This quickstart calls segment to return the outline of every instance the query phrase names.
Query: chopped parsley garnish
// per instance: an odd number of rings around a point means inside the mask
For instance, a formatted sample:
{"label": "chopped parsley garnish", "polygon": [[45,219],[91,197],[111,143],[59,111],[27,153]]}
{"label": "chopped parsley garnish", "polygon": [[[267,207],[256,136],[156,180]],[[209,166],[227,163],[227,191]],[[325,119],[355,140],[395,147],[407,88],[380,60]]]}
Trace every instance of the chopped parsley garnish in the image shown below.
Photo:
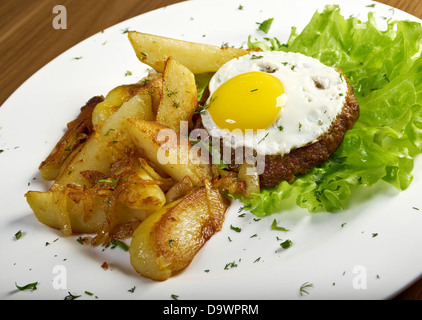
{"label": "chopped parsley garnish", "polygon": [[22,232],[20,229],[19,231],[15,233],[15,239],[17,240],[21,238],[22,236]]}
{"label": "chopped parsley garnish", "polygon": [[265,133],[267,134],[257,143],[259,144],[264,140],[266,139],[264,138],[268,138],[266,137],[270,134],[269,133]]}
{"label": "chopped parsley garnish", "polygon": [[260,23],[258,22],[256,23],[260,26],[257,28],[265,33],[268,33],[274,19],[275,18],[270,18]]}
{"label": "chopped parsley garnish", "polygon": [[217,96],[216,96],[212,98],[208,104],[201,105],[197,105],[199,106],[194,110],[194,114],[204,114],[205,110],[207,110],[215,100],[216,98],[217,100]]}
{"label": "chopped parsley garnish", "polygon": [[286,240],[279,245],[284,249],[287,249],[291,247],[293,243],[292,242],[292,241],[288,239]]}
{"label": "chopped parsley garnish", "polygon": [[177,108],[179,108],[180,107],[180,103],[176,102],[178,101],[173,100],[172,102],[174,107]]}
{"label": "chopped parsley garnish", "polygon": [[174,95],[177,95],[178,92],[177,89],[171,90],[167,87],[166,88],[167,92],[167,96],[170,97]]}
{"label": "chopped parsley garnish", "polygon": [[102,179],[97,182],[100,183],[107,183],[111,184],[111,188],[114,190],[117,186],[118,183],[120,179],[120,176],[115,179]]}
{"label": "chopped parsley garnish", "polygon": [[125,251],[128,251],[129,249],[128,245],[127,245],[123,242],[119,240],[113,239],[111,241],[111,249],[116,249],[114,248],[118,247]]}
{"label": "chopped parsley garnish", "polygon": [[238,267],[238,266],[235,262],[235,261],[231,262],[230,262],[225,265],[224,270],[229,270],[227,269]]}
{"label": "chopped parsley garnish", "polygon": [[108,136],[110,132],[111,131],[115,131],[115,129],[111,128],[109,129],[108,130],[104,135],[104,136]]}
{"label": "chopped parsley garnish", "polygon": [[276,219],[274,219],[271,225],[271,229],[273,230],[282,231],[289,231],[289,230],[283,227],[278,226],[277,223]]}
{"label": "chopped parsley garnish", "polygon": [[204,114],[205,110],[209,108],[209,105],[207,104],[203,105],[202,107],[202,105],[198,105],[198,107],[194,110],[194,114]]}
{"label": "chopped parsley garnish", "polygon": [[305,282],[300,288],[300,295],[303,296],[305,294],[309,294],[308,289],[313,287],[313,284],[311,284],[307,282]]}
{"label": "chopped parsley garnish", "polygon": [[241,232],[241,228],[233,226],[234,225],[230,225],[230,228],[236,232]]}
{"label": "chopped parsley garnish", "polygon": [[22,286],[18,286],[16,282],[15,283],[16,288],[20,291],[29,290],[33,291],[38,289],[37,288],[38,282],[29,283],[29,284]]}
{"label": "chopped parsley garnish", "polygon": [[238,213],[240,213],[242,211],[252,207],[252,205],[250,204],[248,204],[239,208]]}

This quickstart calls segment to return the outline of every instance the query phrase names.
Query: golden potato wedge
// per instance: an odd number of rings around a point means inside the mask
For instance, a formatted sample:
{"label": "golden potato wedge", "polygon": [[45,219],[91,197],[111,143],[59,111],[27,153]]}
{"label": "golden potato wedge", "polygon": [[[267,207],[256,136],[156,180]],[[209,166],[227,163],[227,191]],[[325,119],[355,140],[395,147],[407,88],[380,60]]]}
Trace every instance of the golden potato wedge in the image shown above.
{"label": "golden potato wedge", "polygon": [[49,191],[49,192],[30,191],[25,194],[27,201],[34,213],[37,219],[42,223],[50,227],[57,229],[62,230],[64,235],[68,235],[72,234],[71,224],[69,218],[65,209],[64,201],[66,200],[62,192],[56,190],[56,192]]}
{"label": "golden potato wedge", "polygon": [[168,38],[134,31],[130,31],[128,34],[129,39],[139,60],[153,68],[158,72],[163,72],[168,58],[172,57],[190,70],[195,74],[209,72],[215,72],[225,63],[234,58],[247,54],[248,50],[204,44],[196,43]]}
{"label": "golden potato wedge", "polygon": [[129,208],[136,209],[140,209],[153,212],[160,209],[166,202],[166,196],[159,186],[160,181],[156,181],[140,166],[138,166],[135,172],[128,177],[127,181],[122,181],[125,185],[123,189],[119,194],[118,199]]}
{"label": "golden potato wedge", "polygon": [[183,197],[194,190],[194,186],[189,176],[186,176],[180,181],[175,184],[165,193],[166,201],[167,204],[179,199]]}
{"label": "golden potato wedge", "polygon": [[152,179],[159,182],[159,185],[163,192],[167,192],[176,182],[168,175],[162,170],[159,170],[156,165],[154,169],[149,162],[142,158],[137,158],[140,163],[142,168],[143,169],[150,175]]}
{"label": "golden potato wedge", "polygon": [[67,124],[67,129],[66,131],[54,148],[45,160],[40,164],[39,169],[44,180],[55,180],[59,174],[61,168],[75,149],[77,149],[91,134],[93,130],[92,119],[92,114],[97,105],[102,103],[105,98],[98,96],[90,99],[82,108],[77,118]]}
{"label": "golden potato wedge", "polygon": [[185,138],[171,129],[163,125],[153,121],[147,121],[133,118],[128,120],[128,130],[133,142],[144,154],[144,156],[161,168],[176,181],[180,181],[188,175],[194,186],[203,186],[205,180],[211,180],[211,166],[207,162],[208,159],[201,159],[195,152],[190,152],[192,147],[191,143]]}
{"label": "golden potato wedge", "polygon": [[182,198],[171,203],[154,213],[138,226],[134,233],[129,250],[131,263],[135,270],[143,276],[156,280],[164,281],[175,273],[187,267],[197,253],[213,234],[221,229],[224,219],[224,215],[227,208],[227,204],[219,192],[208,187],[197,190]]}
{"label": "golden potato wedge", "polygon": [[[141,90],[144,90],[140,93],[147,95],[149,93],[153,94],[147,86],[148,81],[146,79],[156,79],[152,77],[147,77],[144,82],[136,84],[119,86],[110,91],[105,98],[98,96],[91,98],[84,107],[81,108],[81,112],[76,119],[68,123],[67,130],[46,159],[40,164],[39,169],[42,176],[45,180],[52,180],[56,179],[63,168],[69,161],[70,156],[81,144],[87,140],[94,130],[99,131],[103,123],[126,102]],[[150,114],[144,114],[144,118],[153,118],[152,109]]]}
{"label": "golden potato wedge", "polygon": [[163,84],[163,74],[161,73],[157,73],[153,70],[148,76],[144,78],[139,82],[143,85],[142,92],[146,93],[151,95],[152,101],[152,109],[154,116],[157,112],[158,106],[161,100]]}
{"label": "golden potato wedge", "polygon": [[160,102],[158,108],[155,121],[173,129],[177,132],[180,132],[180,128],[182,121],[190,123],[195,109],[197,108],[198,102],[198,95],[195,77],[191,71],[171,57],[167,59],[165,66],[162,87],[162,93]]}
{"label": "golden potato wedge", "polygon": [[129,85],[122,85],[115,88],[110,91],[107,95],[104,100],[97,105],[93,111],[92,116],[92,124],[96,130],[114,113],[127,101],[132,97],[142,88],[142,84],[133,84]]}
{"label": "golden potato wedge", "polygon": [[[93,206],[88,217],[85,205],[86,204],[83,200],[77,203],[73,201],[68,197],[69,189],[62,193],[56,191],[41,192],[37,191],[30,191],[25,194],[28,203],[39,221],[49,227],[60,230],[64,236],[68,236],[72,234],[94,234],[100,232],[104,227],[107,222],[107,213],[104,209],[104,203],[108,200],[97,196],[93,196]],[[151,214],[151,210],[132,209],[121,203],[116,203],[115,210],[119,212],[113,221],[113,226],[135,220],[144,220]]]}
{"label": "golden potato wedge", "polygon": [[[75,232],[96,232],[103,224],[105,220],[105,212],[101,205],[106,199],[92,195],[85,190],[94,186],[83,172],[96,171],[109,178],[111,171],[111,164],[117,160],[125,158],[127,148],[133,146],[129,136],[123,132],[126,127],[126,120],[131,117],[138,117],[151,120],[154,118],[151,107],[151,96],[147,94],[136,94],[121,106],[118,110],[108,117],[98,132],[91,134],[86,142],[79,148],[75,150],[70,161],[65,161],[65,168],[60,168],[60,173],[48,192],[27,192],[26,197],[29,204],[40,221],[52,227],[61,229],[65,235]],[[138,214],[142,217],[146,217],[145,210],[139,211],[128,210],[123,210],[121,215],[131,217]],[[165,196],[159,189],[161,199],[165,204]],[[87,206],[92,207],[87,220]],[[75,201],[71,200],[72,194]]]}
{"label": "golden potato wedge", "polygon": [[89,185],[88,181],[79,173],[86,170],[95,170],[103,173],[108,177],[110,172],[110,164],[114,161],[125,156],[125,149],[132,146],[129,136],[124,132],[126,125],[127,118],[133,117],[151,120],[154,118],[151,107],[151,95],[137,94],[125,103],[114,113],[107,119],[98,131],[90,136],[81,149],[74,157],[60,176],[56,179],[55,183],[64,186],[68,184],[75,184],[80,186]]}
{"label": "golden potato wedge", "polygon": [[[100,205],[92,203],[92,208],[87,213],[85,205],[87,203],[84,201],[75,202],[70,199],[69,196],[73,190],[70,188],[57,185],[53,185],[48,192],[29,191],[25,195],[27,201],[34,213],[37,219],[42,223],[48,226],[62,231],[64,236],[68,236],[74,233],[93,233],[98,231],[103,226],[105,219],[105,212]],[[101,200],[97,197],[90,200],[97,202]],[[86,218],[89,214],[89,219]]]}
{"label": "golden potato wedge", "polygon": [[[51,227],[62,230],[65,235],[69,235],[73,233],[97,233],[108,223],[110,227],[136,219],[143,220],[154,211],[159,210],[166,202],[165,194],[158,185],[159,181],[154,181],[148,173],[137,163],[131,170],[115,178],[100,179],[101,175],[95,178],[96,182],[90,182],[94,187],[80,186],[70,184],[63,186],[54,183],[48,192],[30,191],[25,195],[30,206],[39,221]],[[85,178],[90,173],[84,172]]]}

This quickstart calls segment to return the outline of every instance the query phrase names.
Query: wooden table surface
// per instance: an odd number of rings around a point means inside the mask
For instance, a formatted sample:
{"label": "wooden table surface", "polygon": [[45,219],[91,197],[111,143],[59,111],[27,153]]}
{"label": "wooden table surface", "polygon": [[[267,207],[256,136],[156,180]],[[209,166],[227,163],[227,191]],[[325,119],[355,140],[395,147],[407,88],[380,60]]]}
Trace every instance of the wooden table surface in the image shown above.
{"label": "wooden table surface", "polygon": [[[179,0],[42,0],[1,0],[0,5],[0,98],[0,105],[28,78],[47,63],[69,48],[90,36],[117,23],[146,12],[179,2]],[[422,0],[379,0],[379,1],[407,12],[422,19]],[[67,11],[67,29],[57,30],[51,25],[54,17],[53,8],[57,5],[63,5]],[[409,300],[422,300],[422,278],[394,299]]]}

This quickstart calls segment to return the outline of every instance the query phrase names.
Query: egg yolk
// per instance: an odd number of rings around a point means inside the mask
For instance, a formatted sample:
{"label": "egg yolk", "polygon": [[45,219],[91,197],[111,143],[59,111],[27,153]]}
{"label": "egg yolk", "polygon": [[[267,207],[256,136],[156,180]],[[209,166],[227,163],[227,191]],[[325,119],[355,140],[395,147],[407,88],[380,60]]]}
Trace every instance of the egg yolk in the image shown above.
{"label": "egg yolk", "polygon": [[219,86],[210,99],[208,110],[213,120],[218,127],[229,130],[240,129],[244,132],[247,129],[266,129],[276,121],[279,115],[282,106],[279,102],[279,98],[283,95],[284,91],[283,85],[279,79],[268,73],[256,71],[257,72],[249,72],[238,75],[230,79]]}

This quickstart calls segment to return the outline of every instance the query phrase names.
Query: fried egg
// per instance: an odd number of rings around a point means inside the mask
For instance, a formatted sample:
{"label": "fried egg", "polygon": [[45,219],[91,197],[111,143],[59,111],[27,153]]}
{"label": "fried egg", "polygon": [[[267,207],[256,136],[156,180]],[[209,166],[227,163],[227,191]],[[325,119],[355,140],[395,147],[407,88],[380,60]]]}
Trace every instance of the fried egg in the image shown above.
{"label": "fried egg", "polygon": [[328,131],[343,107],[348,90],[348,85],[342,74],[332,67],[328,67],[317,60],[298,53],[274,52],[254,52],[229,61],[223,65],[212,77],[209,84],[210,96],[207,102],[206,110],[202,114],[202,122],[204,127],[212,137],[222,139],[225,146],[232,148],[244,147],[254,149],[260,155],[284,155],[295,149],[317,141],[322,135]]}

